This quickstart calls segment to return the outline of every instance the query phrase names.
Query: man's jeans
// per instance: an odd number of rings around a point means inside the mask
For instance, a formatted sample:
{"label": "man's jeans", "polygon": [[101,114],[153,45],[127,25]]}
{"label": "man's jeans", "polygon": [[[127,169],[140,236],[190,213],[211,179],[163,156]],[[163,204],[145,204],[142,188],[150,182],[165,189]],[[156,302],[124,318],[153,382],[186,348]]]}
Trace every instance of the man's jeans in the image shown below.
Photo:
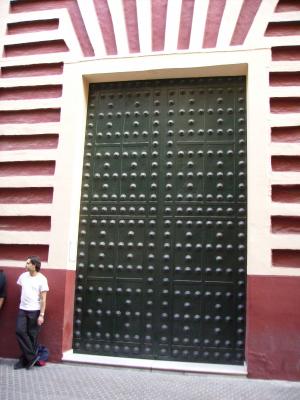
{"label": "man's jeans", "polygon": [[40,310],[32,311],[28,311],[20,309],[17,317],[16,332],[17,340],[22,353],[20,360],[25,364],[31,361],[36,356],[37,348],[37,339],[40,329],[40,327],[37,322],[39,316]]}

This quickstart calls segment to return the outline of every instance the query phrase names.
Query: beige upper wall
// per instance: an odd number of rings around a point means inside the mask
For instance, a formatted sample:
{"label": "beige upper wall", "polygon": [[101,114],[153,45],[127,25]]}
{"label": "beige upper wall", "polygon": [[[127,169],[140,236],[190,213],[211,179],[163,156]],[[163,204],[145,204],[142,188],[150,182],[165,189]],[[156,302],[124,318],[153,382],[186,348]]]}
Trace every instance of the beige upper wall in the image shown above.
{"label": "beige upper wall", "polygon": [[[72,132],[72,142],[68,141],[68,149],[71,142],[74,150],[69,152],[68,158],[63,150],[58,161],[58,166],[66,174],[69,168],[69,176],[62,179],[70,183],[69,187],[59,191],[53,205],[58,214],[61,209],[60,204],[73,204],[69,214],[64,216],[64,226],[70,226],[70,230],[64,230],[65,240],[55,244],[55,238],[61,233],[61,217],[56,219],[58,223],[52,230],[53,239],[49,262],[57,260],[68,260],[69,268],[75,268],[78,225],[78,219],[71,217],[79,214],[82,164],[84,147],[85,117],[85,111],[87,107],[87,91],[89,82],[117,81],[122,80],[200,76],[237,75],[247,75],[247,112],[248,154],[248,250],[247,258],[248,274],[279,275],[293,274],[300,275],[299,270],[271,267],[271,250],[272,238],[270,227],[270,218],[272,206],[270,188],[272,177],[270,165],[270,152],[271,146],[269,116],[269,80],[270,50],[266,49],[259,50],[244,50],[232,52],[211,52],[188,54],[177,54],[134,57],[123,58],[121,64],[119,59],[107,59],[66,64],[66,70],[64,88],[64,104],[62,118],[62,129],[66,132]],[[76,96],[78,100],[78,107],[71,114],[69,105]],[[282,246],[289,244],[289,236],[282,237]]]}
{"label": "beige upper wall", "polygon": [[[129,47],[124,34],[124,12],[121,8],[122,1],[108,2],[112,16],[118,56],[106,56],[103,36],[96,17],[92,0],[79,0],[78,5],[95,53],[95,57],[83,57],[69,12],[64,8],[24,13],[8,14],[10,0],[2,0],[0,6],[0,35],[2,44],[15,44],[39,41],[46,37],[64,39],[70,50],[68,53],[58,53],[0,58],[0,66],[64,62],[64,74],[55,76],[27,77],[12,79],[0,78],[0,86],[13,87],[58,84],[63,84],[63,96],[54,100],[14,100],[0,101],[0,111],[52,106],[61,108],[61,121],[56,123],[24,124],[0,124],[0,135],[38,135],[50,132],[59,132],[59,146],[57,150],[2,151],[0,157],[1,161],[13,161],[47,159],[56,161],[55,176],[47,178],[40,176],[28,177],[0,178],[0,187],[25,187],[33,184],[38,187],[54,185],[54,198],[52,204],[0,204],[0,216],[18,215],[51,215],[52,226],[51,231],[40,234],[24,232],[8,233],[0,230],[0,243],[9,244],[36,243],[49,244],[48,268],[75,268],[82,159],[83,155],[88,82],[179,77],[247,74],[248,167],[248,274],[285,275],[300,275],[300,268],[272,268],[271,249],[300,249],[299,235],[271,235],[271,215],[300,216],[299,204],[271,203],[271,185],[275,183],[300,183],[299,174],[291,172],[271,172],[270,155],[299,155],[299,144],[271,143],[270,131],[272,126],[300,126],[300,113],[274,115],[270,113],[269,102],[270,96],[300,97],[299,88],[291,86],[277,89],[269,86],[269,72],[300,71],[300,64],[298,60],[272,61],[270,47],[275,46],[285,46],[300,45],[300,36],[265,37],[264,33],[269,21],[295,21],[300,19],[300,12],[274,13],[278,0],[263,0],[243,45],[229,47],[234,25],[242,8],[242,1],[227,0],[223,18],[232,18],[232,24],[221,22],[216,48],[204,50],[201,45],[204,34],[206,14],[199,11],[208,9],[208,0],[195,0],[189,51],[177,51],[175,32],[179,32],[178,24],[175,30],[171,23],[179,20],[181,0],[176,0],[176,7],[168,6],[167,13],[164,51],[152,54],[151,9],[149,0],[143,8],[141,0],[137,0],[137,14],[141,52],[137,55],[128,54]],[[32,32],[20,35],[5,35],[7,22],[43,20],[50,17],[59,19],[59,30],[51,33]],[[23,262],[4,260],[2,264],[6,266],[23,266]]]}

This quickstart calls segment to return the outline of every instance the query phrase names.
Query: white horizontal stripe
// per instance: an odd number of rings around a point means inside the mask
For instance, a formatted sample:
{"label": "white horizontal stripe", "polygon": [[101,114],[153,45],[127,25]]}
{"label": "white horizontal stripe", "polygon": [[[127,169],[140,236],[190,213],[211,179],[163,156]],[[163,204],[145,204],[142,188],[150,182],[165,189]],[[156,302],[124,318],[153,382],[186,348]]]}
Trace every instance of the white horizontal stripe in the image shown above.
{"label": "white horizontal stripe", "polygon": [[274,61],[270,64],[269,68],[270,72],[298,72],[300,68],[300,66],[299,61]]}
{"label": "white horizontal stripe", "polygon": [[0,101],[0,110],[10,111],[11,110],[24,110],[45,109],[60,108],[61,106],[61,99],[59,98],[52,98],[50,99],[38,99],[30,100],[32,99],[12,100]]}
{"label": "white horizontal stripe", "polygon": [[281,155],[296,156],[300,156],[300,144],[298,143],[272,143],[271,146],[271,154],[274,155]]}
{"label": "white horizontal stripe", "polygon": [[292,21],[299,22],[300,20],[300,12],[298,11],[289,11],[291,12],[287,12],[273,13],[270,17],[269,22],[288,22]]}
{"label": "white horizontal stripe", "polygon": [[300,172],[273,172],[271,176],[271,183],[274,184],[278,184],[283,185],[292,184],[292,185],[296,184],[300,184]]}
{"label": "white horizontal stripe", "polygon": [[274,127],[293,126],[299,126],[300,124],[300,113],[295,113],[291,114],[287,113],[288,114],[270,114],[270,126]]}
{"label": "white horizontal stripe", "polygon": [[268,274],[262,271],[263,272],[257,271],[259,272],[254,275],[262,275],[281,276],[300,276],[300,268],[294,267],[296,268],[282,267],[276,267],[270,266],[272,267],[268,270]]}
{"label": "white horizontal stripe", "polygon": [[263,40],[264,46],[270,47],[274,47],[275,48],[279,46],[299,46],[300,44],[300,35],[293,35],[291,36],[278,36],[270,37],[272,36],[267,36],[261,39]]}
{"label": "white horizontal stripe", "polygon": [[38,161],[55,160],[57,156],[57,150],[55,149],[38,149],[32,148],[34,149],[21,150],[1,151],[0,154],[0,163],[2,162],[25,161]]}
{"label": "white horizontal stripe", "polygon": [[4,78],[0,79],[0,85],[2,88],[17,87],[35,86],[52,85],[62,85],[63,83],[63,79],[62,75],[51,75],[47,76],[42,76],[22,77]]}
{"label": "white horizontal stripe", "polygon": [[[276,86],[278,87],[272,86],[269,90],[269,96],[272,97],[300,97],[300,86]],[[300,113],[300,108],[299,111]]]}
{"label": "white horizontal stripe", "polygon": [[299,72],[300,70],[300,65],[299,61],[273,61],[270,66],[269,68],[270,72]]}
{"label": "white horizontal stripe", "polygon": [[299,216],[300,214],[300,204],[294,203],[276,202],[272,202],[271,209],[271,215],[276,215],[295,216]]}
{"label": "white horizontal stripe", "polygon": [[50,53],[41,54],[25,55],[6,57],[0,57],[0,62],[3,67],[9,66],[28,65],[32,65],[36,64],[38,65],[42,63],[60,63],[66,61],[72,61],[73,56],[67,51]]}
{"label": "white horizontal stripe", "polygon": [[50,234],[49,232],[37,231],[39,232],[33,231],[9,231],[5,230],[5,231],[0,230],[0,243],[5,244],[49,244]]}
{"label": "white horizontal stripe", "polygon": [[36,187],[53,187],[54,183],[54,178],[51,176],[11,176],[7,177],[0,177],[0,187],[3,188],[15,188]]}
{"label": "white horizontal stripe", "polygon": [[28,12],[22,12],[13,14],[9,14],[6,18],[7,23],[12,23],[30,21],[37,21],[51,19],[58,19],[65,15],[69,13],[68,12],[64,7],[63,9],[59,9],[43,10]]}
{"label": "white horizontal stripe", "polygon": [[54,31],[40,32],[35,32],[25,33],[13,35],[6,35],[4,38],[4,45],[16,45],[36,42],[37,44],[41,44],[42,42],[46,42],[50,41],[63,39],[62,34],[61,32],[57,30],[52,30]]}
{"label": "white horizontal stripe", "polygon": [[51,211],[52,205],[50,204],[0,204],[0,215],[3,216],[49,216],[51,215]]}
{"label": "white horizontal stripe", "polygon": [[26,65],[33,64],[51,63],[64,62],[70,62],[74,61],[74,56],[67,49],[60,52],[50,52],[42,54],[35,54],[29,55],[23,54],[19,56],[15,56],[0,58],[0,62],[3,66],[20,65],[24,65],[27,60]]}
{"label": "white horizontal stripe", "polygon": [[0,135],[33,135],[54,134],[58,134],[60,129],[60,123],[52,122],[47,123],[27,124],[0,124]]}
{"label": "white horizontal stripe", "polygon": [[[271,237],[271,248],[276,249],[286,249],[299,250],[300,248],[300,234],[281,234],[277,233],[279,234],[272,234]],[[300,266],[300,258],[299,260],[299,268]]]}

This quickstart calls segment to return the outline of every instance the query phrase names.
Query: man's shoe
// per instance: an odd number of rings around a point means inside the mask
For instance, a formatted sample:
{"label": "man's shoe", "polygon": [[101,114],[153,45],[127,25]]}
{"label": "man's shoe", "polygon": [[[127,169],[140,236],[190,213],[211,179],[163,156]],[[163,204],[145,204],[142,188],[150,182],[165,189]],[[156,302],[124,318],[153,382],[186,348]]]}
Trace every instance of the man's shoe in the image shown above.
{"label": "man's shoe", "polygon": [[26,369],[31,369],[39,359],[40,358],[38,355],[36,356],[27,364]]}
{"label": "man's shoe", "polygon": [[26,367],[25,366],[21,360],[19,360],[16,364],[15,362],[13,369],[14,367],[14,370],[22,369]]}

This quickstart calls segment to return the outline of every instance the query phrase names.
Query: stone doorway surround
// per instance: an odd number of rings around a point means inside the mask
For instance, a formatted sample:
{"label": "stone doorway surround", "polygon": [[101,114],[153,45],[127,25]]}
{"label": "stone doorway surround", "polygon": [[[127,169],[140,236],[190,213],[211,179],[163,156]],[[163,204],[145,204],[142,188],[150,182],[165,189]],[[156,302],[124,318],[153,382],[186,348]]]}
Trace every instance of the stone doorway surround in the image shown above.
{"label": "stone doorway surround", "polygon": [[[62,129],[66,134],[61,139],[59,150],[61,149],[57,162],[58,171],[62,174],[60,182],[65,182],[63,190],[56,190],[53,201],[54,210],[59,209],[61,204],[71,204],[70,211],[63,215],[64,222],[54,219],[52,233],[53,241],[58,228],[65,240],[54,246],[50,244],[49,263],[56,259],[65,260],[72,269],[76,269],[76,258],[78,223],[80,203],[81,180],[89,83],[108,82],[127,80],[180,78],[197,77],[247,75],[247,123],[248,141],[247,145],[248,161],[248,228],[247,275],[275,275],[271,269],[269,237],[270,227],[270,214],[271,206],[269,188],[271,170],[269,165],[270,153],[270,135],[268,122],[269,110],[269,72],[268,67],[271,60],[271,53],[269,49],[247,50],[236,50],[234,51],[187,53],[133,57],[90,60],[65,64],[63,103],[61,119]],[[71,350],[64,353],[63,360],[110,364],[124,364],[124,359],[117,361],[111,357],[86,356],[75,354]],[[171,363],[179,365],[165,368],[191,370],[186,363]],[[129,360],[131,366],[143,366],[145,360]],[[230,366],[219,366],[220,371],[234,373]],[[209,365],[200,364],[197,368],[203,371],[211,369]],[[245,373],[246,366],[237,368],[237,373]],[[68,156],[62,149],[69,148]],[[246,322],[246,335],[250,334]],[[277,268],[277,274],[282,273]]]}

